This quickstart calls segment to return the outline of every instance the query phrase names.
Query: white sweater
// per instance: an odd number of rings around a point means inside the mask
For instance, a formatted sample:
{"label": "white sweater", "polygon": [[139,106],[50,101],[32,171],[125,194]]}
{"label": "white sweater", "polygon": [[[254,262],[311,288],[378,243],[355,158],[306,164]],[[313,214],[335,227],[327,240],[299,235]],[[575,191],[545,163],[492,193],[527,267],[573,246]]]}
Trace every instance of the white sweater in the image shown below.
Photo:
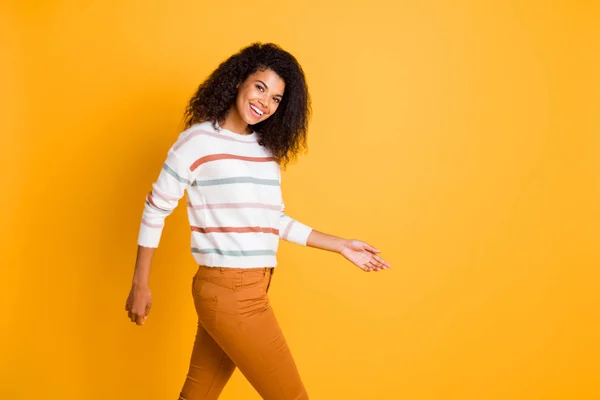
{"label": "white sweater", "polygon": [[174,209],[186,190],[188,199],[188,214],[191,230],[191,251],[198,265],[245,268],[260,267],[273,267],[277,265],[276,254],[280,238],[304,246],[312,229],[286,215],[282,199],[280,167],[268,149],[258,144],[259,133],[255,132],[249,135],[241,135],[222,128],[215,130],[209,121],[192,126],[181,133],[169,152],[163,168],[146,199],[138,240],[138,244],[145,247],[158,247],[165,219]]}

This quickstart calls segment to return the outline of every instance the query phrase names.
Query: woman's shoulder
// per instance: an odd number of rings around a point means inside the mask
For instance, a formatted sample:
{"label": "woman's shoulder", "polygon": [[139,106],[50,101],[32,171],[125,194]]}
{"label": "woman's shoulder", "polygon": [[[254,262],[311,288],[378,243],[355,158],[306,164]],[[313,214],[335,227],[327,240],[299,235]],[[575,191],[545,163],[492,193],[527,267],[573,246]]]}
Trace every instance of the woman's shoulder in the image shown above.
{"label": "woman's shoulder", "polygon": [[215,147],[211,143],[211,139],[215,131],[210,122],[204,122],[195,124],[188,127],[180,133],[170,149],[180,157],[197,157],[204,153],[210,153],[211,147]]}
{"label": "woman's shoulder", "polygon": [[200,133],[214,134],[218,132],[214,127],[212,121],[206,121],[204,122],[196,123],[191,125],[181,132],[180,137],[195,136],[211,136],[209,135],[203,135]]}
{"label": "woman's shoulder", "polygon": [[207,131],[214,132],[216,131],[214,125],[212,121],[203,121],[205,122],[201,122],[195,123],[189,126],[186,130],[187,131],[203,130]]}
{"label": "woman's shoulder", "polygon": [[173,146],[173,150],[182,153],[187,153],[194,156],[203,155],[209,155],[213,153],[229,153],[243,156],[258,157],[272,157],[271,151],[266,147],[260,145],[259,141],[260,137],[258,132],[254,132],[250,135],[243,135],[232,132],[219,126],[215,127],[211,121],[193,124],[182,132]]}
{"label": "woman's shoulder", "polygon": [[196,143],[202,139],[202,138],[207,139],[213,137],[217,133],[210,121],[198,123],[192,125],[188,127],[179,134],[177,139],[173,147],[180,147],[184,145],[194,145],[191,143]]}

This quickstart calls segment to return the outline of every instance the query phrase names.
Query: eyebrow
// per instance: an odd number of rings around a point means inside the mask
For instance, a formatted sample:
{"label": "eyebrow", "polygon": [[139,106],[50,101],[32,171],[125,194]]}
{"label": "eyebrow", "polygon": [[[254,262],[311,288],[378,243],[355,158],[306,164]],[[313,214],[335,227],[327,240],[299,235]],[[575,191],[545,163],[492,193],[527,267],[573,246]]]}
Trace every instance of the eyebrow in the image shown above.
{"label": "eyebrow", "polygon": [[[256,82],[260,82],[261,83],[265,86],[267,90],[269,89],[267,84],[261,80],[256,80]],[[276,96],[283,97],[283,95],[279,94],[274,95]]]}

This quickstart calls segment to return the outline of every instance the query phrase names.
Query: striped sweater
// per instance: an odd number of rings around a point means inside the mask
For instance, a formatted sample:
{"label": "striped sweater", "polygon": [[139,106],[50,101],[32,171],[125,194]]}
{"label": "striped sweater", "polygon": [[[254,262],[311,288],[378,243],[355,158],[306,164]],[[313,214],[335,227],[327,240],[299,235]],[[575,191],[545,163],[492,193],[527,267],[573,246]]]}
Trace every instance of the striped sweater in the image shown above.
{"label": "striped sweater", "polygon": [[137,244],[146,247],[158,247],[165,219],[173,211],[186,191],[188,216],[191,229],[191,250],[196,262],[200,265],[244,268],[277,266],[276,255],[280,238],[305,246],[311,228],[285,215],[281,191],[281,177],[279,165],[268,149],[258,144],[259,133],[255,132],[249,135],[241,135],[219,127],[216,131],[209,121],[192,126],[181,133],[171,149],[156,182],[152,186],[152,191],[147,195]]}

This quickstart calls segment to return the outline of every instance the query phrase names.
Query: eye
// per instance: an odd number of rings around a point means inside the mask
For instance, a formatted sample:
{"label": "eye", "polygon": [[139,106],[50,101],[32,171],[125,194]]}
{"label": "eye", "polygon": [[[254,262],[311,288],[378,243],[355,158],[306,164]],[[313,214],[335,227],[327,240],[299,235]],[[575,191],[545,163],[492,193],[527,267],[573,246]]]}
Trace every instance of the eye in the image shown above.
{"label": "eye", "polygon": [[276,97],[272,99],[274,100],[274,102],[278,104],[279,102],[280,104],[280,99]]}
{"label": "eye", "polygon": [[264,91],[264,88],[260,85],[256,85],[256,88],[262,92]]}

